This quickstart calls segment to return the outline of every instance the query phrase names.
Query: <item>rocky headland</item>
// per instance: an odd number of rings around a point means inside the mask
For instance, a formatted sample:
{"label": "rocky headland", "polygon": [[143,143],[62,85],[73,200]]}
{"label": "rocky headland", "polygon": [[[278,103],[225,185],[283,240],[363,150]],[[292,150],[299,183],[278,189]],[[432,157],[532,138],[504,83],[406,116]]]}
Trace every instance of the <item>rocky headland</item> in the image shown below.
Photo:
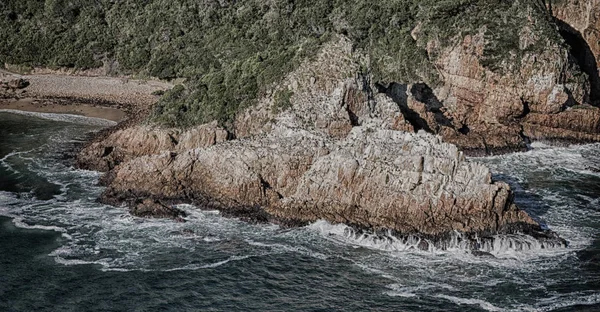
{"label": "rocky headland", "polygon": [[[600,82],[598,78],[600,7],[596,0],[555,2],[541,17],[525,10],[516,30],[518,55],[510,51],[490,66],[490,40],[486,24],[467,34],[456,35],[456,44],[448,44],[430,34],[427,25],[418,23],[411,31],[412,39],[424,48],[440,82],[432,85],[424,80],[407,83],[378,80],[365,64],[371,64],[373,55],[356,48],[351,38],[342,32],[331,37],[309,58],[260,93],[256,103],[237,112],[232,120],[180,127],[169,127],[149,121],[130,123],[108,131],[89,143],[77,156],[77,165],[82,168],[107,172],[100,182],[107,187],[100,200],[111,205],[127,205],[133,215],[181,218],[182,214],[170,205],[178,203],[192,203],[202,209],[218,209],[226,215],[254,221],[296,226],[320,220],[351,225],[357,228],[372,231],[390,230],[399,237],[417,236],[443,247],[453,233],[463,233],[466,240],[491,239],[494,234],[525,234],[535,237],[546,247],[562,246],[567,243],[515,205],[509,185],[493,179],[490,170],[464,155],[478,156],[526,150],[531,140],[567,144],[600,141]],[[552,40],[544,37],[539,25],[543,21],[555,26]],[[181,105],[178,114],[189,109]]]}

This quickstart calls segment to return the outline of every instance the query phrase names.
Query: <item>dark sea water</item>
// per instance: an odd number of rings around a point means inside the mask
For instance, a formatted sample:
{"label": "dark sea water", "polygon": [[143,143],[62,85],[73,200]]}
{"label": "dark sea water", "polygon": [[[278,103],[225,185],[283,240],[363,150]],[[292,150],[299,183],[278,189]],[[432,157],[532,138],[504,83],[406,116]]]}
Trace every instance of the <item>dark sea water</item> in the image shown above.
{"label": "dark sea water", "polygon": [[[99,174],[73,169],[64,158],[65,147],[84,138],[86,133],[99,130],[102,125],[88,119],[45,115],[52,120],[0,112],[0,311],[600,311],[600,145],[554,148],[538,145],[530,152],[476,160],[492,166],[497,179],[508,181],[515,189],[518,204],[570,242],[570,247],[562,249],[539,249],[528,237],[499,237],[489,251],[496,257],[478,257],[459,247],[446,251],[417,251],[393,238],[355,235],[348,227],[319,222],[304,228],[284,230],[272,225],[252,225],[233,219],[222,218],[217,212],[200,211],[190,206],[181,206],[189,215],[185,224],[164,220],[145,220],[131,217],[122,209],[95,202],[102,189],[96,185]],[[515,250],[513,241],[532,242],[529,250]]]}

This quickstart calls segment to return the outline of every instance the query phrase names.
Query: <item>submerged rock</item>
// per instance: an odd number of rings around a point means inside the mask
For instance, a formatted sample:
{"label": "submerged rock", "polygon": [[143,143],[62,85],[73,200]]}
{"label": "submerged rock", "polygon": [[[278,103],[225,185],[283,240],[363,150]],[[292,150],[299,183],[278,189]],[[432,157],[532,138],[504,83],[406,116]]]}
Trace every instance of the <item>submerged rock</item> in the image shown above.
{"label": "submerged rock", "polygon": [[152,218],[166,218],[173,219],[178,222],[185,222],[183,218],[186,216],[185,212],[174,207],[164,204],[159,200],[146,199],[142,200],[137,200],[129,203],[130,207],[129,211],[131,215],[139,217]]}

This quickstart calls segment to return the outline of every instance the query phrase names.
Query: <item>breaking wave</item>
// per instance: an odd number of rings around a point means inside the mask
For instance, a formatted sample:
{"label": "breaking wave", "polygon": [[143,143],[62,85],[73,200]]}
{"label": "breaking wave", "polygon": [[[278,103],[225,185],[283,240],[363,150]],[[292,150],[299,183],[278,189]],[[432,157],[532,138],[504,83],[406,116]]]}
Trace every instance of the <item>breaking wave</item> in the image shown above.
{"label": "breaking wave", "polygon": [[487,255],[499,258],[516,258],[535,257],[545,255],[555,255],[572,251],[571,249],[562,246],[545,243],[527,235],[496,235],[491,238],[477,238],[473,241],[465,238],[463,234],[456,232],[451,233],[449,241],[437,242],[416,236],[410,236],[401,238],[394,235],[389,231],[384,234],[376,234],[363,231],[357,231],[353,228],[342,224],[333,225],[326,221],[321,220],[312,224],[308,227],[318,232],[327,238],[344,243],[377,250],[398,252],[399,251],[408,251],[438,253],[469,253],[479,255]]}

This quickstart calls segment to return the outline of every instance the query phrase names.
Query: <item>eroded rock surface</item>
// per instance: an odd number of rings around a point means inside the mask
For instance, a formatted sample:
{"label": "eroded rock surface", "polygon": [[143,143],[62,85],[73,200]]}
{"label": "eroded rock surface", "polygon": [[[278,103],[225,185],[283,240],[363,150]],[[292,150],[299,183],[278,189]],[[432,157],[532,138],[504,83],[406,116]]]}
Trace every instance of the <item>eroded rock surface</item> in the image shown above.
{"label": "eroded rock surface", "polygon": [[509,186],[501,182],[492,182],[489,170],[483,166],[466,160],[455,146],[441,142],[439,138],[422,132],[418,134],[365,127],[354,127],[344,140],[333,140],[323,135],[277,127],[268,135],[259,139],[231,141],[207,148],[198,148],[175,155],[168,153],[140,157],[120,165],[102,199],[111,203],[125,201],[130,198],[162,198],[175,201],[188,200],[222,210],[252,213],[256,207],[262,207],[272,221],[282,220],[303,223],[324,219],[332,222],[353,224],[362,228],[379,229],[391,229],[401,233],[413,234],[418,233],[436,236],[455,230],[463,232],[501,231],[505,225],[520,223],[533,227],[538,226],[528,215],[513,205]]}
{"label": "eroded rock surface", "polygon": [[[450,131],[443,129],[437,132],[444,137],[446,141],[456,144],[469,154],[478,155],[524,150],[530,139],[542,139],[549,140],[558,139],[567,141],[575,137],[584,137],[591,141],[596,141],[600,138],[594,124],[589,122],[597,117],[578,119],[582,112],[576,107],[590,102],[590,85],[577,66],[562,47],[549,43],[543,55],[525,53],[521,57],[521,66],[517,71],[494,72],[483,66],[485,40],[483,34],[465,37],[461,45],[441,51],[440,57],[436,61],[444,78],[444,85],[434,90],[437,100],[444,104],[445,115],[459,131]],[[600,110],[590,107],[584,114],[591,116],[600,116]],[[523,45],[527,45],[527,35],[523,34]],[[570,120],[575,122],[557,122],[557,120]],[[535,135],[530,137],[533,130]]]}
{"label": "eroded rock surface", "polygon": [[194,148],[205,147],[227,140],[229,132],[213,123],[185,130],[173,129],[163,129],[147,126],[135,126],[114,131],[101,140],[95,141],[86,146],[79,154],[77,158],[78,166],[85,169],[100,171],[104,172],[112,169],[121,163],[142,156],[155,154],[167,151],[178,152]]}
{"label": "eroded rock surface", "polygon": [[[539,116],[558,116],[568,111],[578,112],[579,108],[564,109],[553,101],[567,88],[551,79],[547,84],[540,83],[545,93],[531,91],[539,82],[534,81],[505,94],[491,83],[474,85],[474,78],[458,78],[448,81],[447,90],[434,90],[424,84],[393,84],[382,86],[371,83],[369,77],[357,73],[360,61],[366,57],[353,49],[349,41],[342,36],[327,45],[315,59],[305,63],[267,94],[258,104],[237,116],[232,135],[215,124],[184,130],[139,126],[119,130],[84,149],[79,158],[80,166],[109,171],[103,181],[108,186],[102,196],[103,201],[110,204],[137,203],[144,198],[167,203],[190,202],[202,208],[218,209],[229,215],[249,220],[275,222],[290,225],[301,225],[321,219],[371,230],[391,230],[400,236],[417,235],[440,239],[455,231],[477,235],[525,232],[560,245],[564,242],[539,226],[531,217],[514,205],[509,185],[493,180],[487,168],[465,158],[459,147],[469,148],[484,141],[478,148],[521,146],[523,125],[516,121],[527,117],[533,119],[536,113],[525,114],[520,97],[528,94]],[[586,114],[586,127],[577,128],[557,121],[556,127],[568,127],[577,133],[598,132],[592,115]],[[289,103],[278,103],[279,92],[289,92]],[[459,59],[452,70],[462,72],[461,66],[466,64]],[[545,125],[555,121],[540,119],[534,122]],[[493,103],[506,103],[504,108],[493,108]],[[453,137],[459,146],[443,142]],[[550,130],[542,130],[540,137],[547,137]],[[466,45],[456,49],[471,49]],[[500,120],[512,120],[504,125]]]}

